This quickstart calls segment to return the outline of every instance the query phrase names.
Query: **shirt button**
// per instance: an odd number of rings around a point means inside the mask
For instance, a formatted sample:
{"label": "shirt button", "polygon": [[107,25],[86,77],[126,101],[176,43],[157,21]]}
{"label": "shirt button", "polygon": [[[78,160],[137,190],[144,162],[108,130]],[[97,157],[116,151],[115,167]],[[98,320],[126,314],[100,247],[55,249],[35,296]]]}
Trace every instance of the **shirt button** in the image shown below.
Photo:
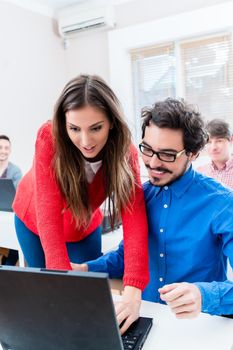
{"label": "shirt button", "polygon": [[162,253],[160,253],[160,257],[163,258],[164,256],[164,254]]}
{"label": "shirt button", "polygon": [[162,234],[164,231],[164,229],[161,228],[160,231]]}
{"label": "shirt button", "polygon": [[165,185],[164,190],[168,190],[168,186],[166,186]]}
{"label": "shirt button", "polygon": [[164,208],[167,208],[169,206],[166,204],[164,204]]}
{"label": "shirt button", "polygon": [[163,280],[162,276],[161,278],[160,276],[159,281],[162,282]]}

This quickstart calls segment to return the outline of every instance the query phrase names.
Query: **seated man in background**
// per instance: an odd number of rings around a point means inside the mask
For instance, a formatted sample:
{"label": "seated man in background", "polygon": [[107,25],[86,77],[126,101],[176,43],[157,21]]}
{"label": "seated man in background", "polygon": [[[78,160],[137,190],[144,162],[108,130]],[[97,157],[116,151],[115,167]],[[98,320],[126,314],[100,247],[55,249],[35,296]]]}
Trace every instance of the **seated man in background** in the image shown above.
{"label": "seated man in background", "polygon": [[[11,143],[9,137],[5,135],[0,135],[0,178],[5,178],[12,179],[12,180],[16,189],[18,183],[22,176],[22,173],[19,167],[9,161],[9,157],[11,152]],[[18,259],[18,253],[16,250],[10,249],[8,253],[8,256],[3,255],[2,260],[2,264],[7,265],[15,265]]]}
{"label": "seated man in background", "polygon": [[[195,171],[191,163],[205,145],[207,138],[204,127],[204,123],[199,113],[182,101],[167,98],[164,102],[158,102],[151,108],[143,110],[142,141],[139,147],[141,154],[149,175],[149,181],[144,184],[144,191],[147,211],[149,230],[149,249],[150,281],[143,293],[143,300],[155,302],[164,302],[168,305],[178,318],[190,318],[198,315],[201,311],[216,315],[233,314],[233,283],[227,280],[226,273],[226,262],[228,256],[232,267],[233,263],[233,191],[223,186],[218,182]],[[122,241],[118,249],[86,264],[72,265],[76,270],[87,271],[108,272],[111,278],[118,278],[122,276],[124,268],[124,249]]]}
{"label": "seated man in background", "polygon": [[209,140],[206,147],[208,154],[211,158],[211,162],[205,165],[198,168],[197,170],[208,176],[212,177],[216,179],[225,185],[229,187],[233,188],[233,163],[232,148],[233,138],[232,131],[229,124],[223,120],[219,119],[215,119],[207,123],[207,129],[209,136]]}

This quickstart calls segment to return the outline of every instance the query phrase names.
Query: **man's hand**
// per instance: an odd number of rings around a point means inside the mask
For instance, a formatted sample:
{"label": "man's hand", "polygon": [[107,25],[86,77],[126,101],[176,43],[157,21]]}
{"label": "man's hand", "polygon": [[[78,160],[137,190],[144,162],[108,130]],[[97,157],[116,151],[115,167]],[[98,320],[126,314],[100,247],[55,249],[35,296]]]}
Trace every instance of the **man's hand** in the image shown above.
{"label": "man's hand", "polygon": [[86,272],[88,271],[88,265],[86,264],[79,264],[70,262],[72,269],[77,271]]}
{"label": "man's hand", "polygon": [[126,286],[124,290],[122,298],[120,302],[116,302],[115,305],[116,314],[119,325],[124,321],[124,322],[120,329],[121,334],[123,334],[135,320],[137,320],[139,316],[139,311],[141,303],[141,290],[137,288],[130,286]]}
{"label": "man's hand", "polygon": [[161,300],[165,301],[177,318],[193,318],[197,316],[201,311],[202,300],[200,291],[198,287],[194,284],[188,283],[174,283],[172,284],[166,285],[158,290],[159,291]]}

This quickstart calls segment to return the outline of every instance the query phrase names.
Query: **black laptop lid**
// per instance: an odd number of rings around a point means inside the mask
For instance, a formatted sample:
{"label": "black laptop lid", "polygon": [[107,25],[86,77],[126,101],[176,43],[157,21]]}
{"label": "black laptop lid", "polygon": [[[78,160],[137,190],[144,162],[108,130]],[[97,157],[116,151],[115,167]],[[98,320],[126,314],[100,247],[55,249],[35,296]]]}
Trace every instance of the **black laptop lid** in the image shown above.
{"label": "black laptop lid", "polygon": [[12,179],[0,179],[0,211],[8,211],[8,212],[12,211],[12,205],[15,195],[15,188]]}
{"label": "black laptop lid", "polygon": [[73,271],[66,272],[42,271],[40,269],[22,268],[2,266],[0,270],[0,341],[4,349],[21,350],[123,350],[122,344],[115,316],[107,275],[98,273],[81,273]]}

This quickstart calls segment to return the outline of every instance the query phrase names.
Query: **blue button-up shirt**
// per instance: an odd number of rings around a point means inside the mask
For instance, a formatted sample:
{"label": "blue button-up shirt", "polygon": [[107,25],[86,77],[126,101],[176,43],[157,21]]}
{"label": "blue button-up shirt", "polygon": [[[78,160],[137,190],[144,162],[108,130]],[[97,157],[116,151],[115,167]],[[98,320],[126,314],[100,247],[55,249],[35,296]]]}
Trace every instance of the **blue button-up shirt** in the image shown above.
{"label": "blue button-up shirt", "polygon": [[[184,175],[170,185],[162,187],[152,185],[148,182],[144,184],[144,191],[147,211],[149,230],[149,247],[150,281],[143,293],[143,299],[148,301],[161,302],[158,289],[164,285],[176,282],[186,282],[195,283],[200,289],[202,296],[202,311],[214,314],[233,314],[233,283],[226,280],[226,264],[228,256],[232,267],[233,265],[233,192],[213,179],[206,177],[194,171],[191,166]],[[102,271],[109,272],[110,277],[121,277],[123,270],[123,243],[121,243],[118,250],[89,263],[89,271]]]}

